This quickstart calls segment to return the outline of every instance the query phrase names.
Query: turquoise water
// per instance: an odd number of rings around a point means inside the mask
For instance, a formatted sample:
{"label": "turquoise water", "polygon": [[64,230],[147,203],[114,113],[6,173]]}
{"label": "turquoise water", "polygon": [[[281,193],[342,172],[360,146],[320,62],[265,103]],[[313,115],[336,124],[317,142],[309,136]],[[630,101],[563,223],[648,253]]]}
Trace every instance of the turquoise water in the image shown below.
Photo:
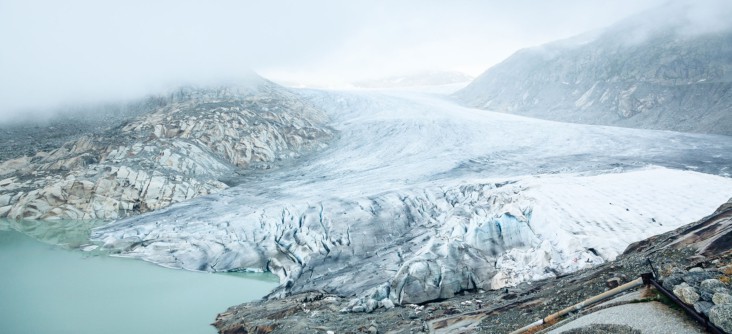
{"label": "turquoise water", "polygon": [[83,242],[85,233],[75,228],[72,234],[48,232],[47,227],[36,233],[21,233],[8,226],[9,222],[0,222],[0,333],[67,333],[71,334],[98,333],[192,333],[217,333],[211,324],[215,319],[216,314],[225,311],[227,307],[263,297],[277,285],[275,276],[267,274],[240,274],[234,275],[191,272],[164,268],[143,261],[96,255],[57,246],[59,244],[74,247]]}

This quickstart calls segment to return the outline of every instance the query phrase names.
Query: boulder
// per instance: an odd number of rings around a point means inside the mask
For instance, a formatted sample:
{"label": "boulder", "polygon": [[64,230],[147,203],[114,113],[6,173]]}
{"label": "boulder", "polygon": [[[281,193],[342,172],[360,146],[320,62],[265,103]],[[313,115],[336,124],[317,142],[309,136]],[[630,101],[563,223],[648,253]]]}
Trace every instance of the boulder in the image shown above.
{"label": "boulder", "polygon": [[721,305],[732,304],[732,296],[726,293],[715,293],[712,298],[713,303],[716,305]]}
{"label": "boulder", "polygon": [[698,301],[693,305],[696,312],[701,313],[707,316],[709,311],[713,306],[714,308],[714,304],[710,302],[706,301]]}
{"label": "boulder", "polygon": [[668,290],[673,290],[675,286],[676,286],[684,282],[683,277],[683,276],[686,272],[682,272],[678,271],[680,272],[675,272],[670,275],[663,280],[662,286]]}
{"label": "boulder", "polygon": [[708,301],[712,301],[712,298],[715,293],[727,293],[728,291],[725,284],[717,279],[709,279],[701,282],[699,289],[699,293],[702,300]]}
{"label": "boulder", "polygon": [[606,282],[606,286],[611,289],[619,286],[621,282],[621,279],[618,277],[614,277],[612,278],[607,280]]}
{"label": "boulder", "polygon": [[683,302],[688,305],[692,305],[700,299],[700,295],[696,292],[694,288],[685,283],[681,283],[683,284],[678,285],[673,288],[673,293]]}
{"label": "boulder", "polygon": [[683,277],[684,282],[685,282],[692,286],[700,286],[702,281],[710,279],[715,279],[720,277],[721,273],[714,271],[705,271],[701,271],[687,272]]}
{"label": "boulder", "polygon": [[726,304],[722,305],[717,305],[713,307],[709,311],[709,320],[715,325],[721,329],[728,333],[732,333],[732,304]]}

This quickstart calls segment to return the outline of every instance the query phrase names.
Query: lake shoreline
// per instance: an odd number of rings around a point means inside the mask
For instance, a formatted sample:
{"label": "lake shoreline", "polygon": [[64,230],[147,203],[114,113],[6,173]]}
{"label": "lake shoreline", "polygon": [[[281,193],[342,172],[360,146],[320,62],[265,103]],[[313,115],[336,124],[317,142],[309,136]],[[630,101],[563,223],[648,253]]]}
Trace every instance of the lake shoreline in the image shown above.
{"label": "lake shoreline", "polygon": [[0,330],[10,333],[67,333],[71,334],[172,332],[196,334],[216,332],[210,324],[214,315],[230,305],[246,300],[260,299],[278,285],[275,276],[267,274],[217,274],[172,270],[138,260],[112,257],[102,253],[86,252],[44,242],[12,229],[0,229],[0,266],[6,269],[0,279]]}

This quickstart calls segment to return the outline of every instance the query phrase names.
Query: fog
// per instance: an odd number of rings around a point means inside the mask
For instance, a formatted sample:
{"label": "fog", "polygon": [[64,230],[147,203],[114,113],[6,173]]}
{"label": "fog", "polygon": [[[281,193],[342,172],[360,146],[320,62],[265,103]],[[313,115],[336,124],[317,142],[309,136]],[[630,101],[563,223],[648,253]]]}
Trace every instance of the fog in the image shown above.
{"label": "fog", "polygon": [[[0,122],[12,119],[31,111],[49,110],[56,106],[133,98],[165,90],[183,84],[201,84],[237,79],[253,70],[265,77],[280,82],[313,86],[342,86],[354,81],[425,70],[448,70],[477,75],[521,48],[540,44],[604,27],[635,13],[666,4],[665,0],[626,0],[610,1],[592,0],[510,1],[324,1],[103,1],[85,0],[51,1],[1,0],[0,8]],[[694,20],[710,22],[722,0],[707,0],[694,11],[688,11]]]}

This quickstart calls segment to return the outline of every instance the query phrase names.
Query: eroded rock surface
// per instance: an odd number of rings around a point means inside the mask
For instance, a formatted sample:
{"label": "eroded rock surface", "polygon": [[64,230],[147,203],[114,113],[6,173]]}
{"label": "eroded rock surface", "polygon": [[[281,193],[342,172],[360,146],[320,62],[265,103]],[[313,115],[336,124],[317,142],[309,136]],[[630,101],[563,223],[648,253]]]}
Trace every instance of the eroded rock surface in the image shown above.
{"label": "eroded rock surface", "polygon": [[306,152],[322,148],[332,136],[332,131],[325,126],[326,116],[286,90],[271,83],[262,80],[251,86],[202,89],[182,89],[164,98],[150,111],[107,130],[83,136],[49,152],[39,152],[31,157],[26,156],[0,162],[0,217],[15,219],[116,219],[159,209],[174,203],[225,189],[238,172],[250,168],[269,168],[283,161],[297,157]]}

